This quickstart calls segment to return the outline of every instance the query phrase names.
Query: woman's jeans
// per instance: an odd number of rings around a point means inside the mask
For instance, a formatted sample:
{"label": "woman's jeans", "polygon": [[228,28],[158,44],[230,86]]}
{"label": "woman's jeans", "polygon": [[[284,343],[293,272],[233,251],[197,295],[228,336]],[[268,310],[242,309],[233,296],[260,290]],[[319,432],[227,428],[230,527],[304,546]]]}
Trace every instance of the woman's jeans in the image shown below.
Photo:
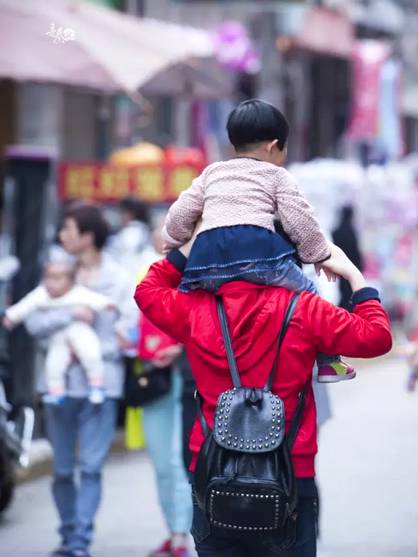
{"label": "woman's jeans", "polygon": [[198,557],[316,557],[316,536],[318,504],[317,494],[313,479],[301,481],[313,484],[309,490],[310,494],[300,495],[298,503],[298,517],[296,525],[296,541],[291,550],[281,551],[277,549],[274,535],[262,534],[258,536],[253,535],[241,536],[229,532],[225,534],[218,531],[212,532],[209,524],[204,513],[193,498],[193,519],[192,532]]}
{"label": "woman's jeans", "polygon": [[[88,547],[92,540],[94,519],[101,499],[101,472],[114,436],[117,410],[117,399],[106,399],[103,404],[93,405],[85,398],[66,398],[63,404],[59,406],[49,404],[45,405],[45,410],[47,433],[53,449],[53,461],[54,475],[52,491],[61,522],[59,531],[63,543],[73,549],[83,549]],[[79,456],[80,481],[77,487],[75,480],[77,445]]]}
{"label": "woman's jeans", "polygon": [[170,394],[144,406],[143,421],[147,446],[155,471],[160,505],[170,533],[187,533],[190,529],[192,517],[192,508],[191,489],[183,462],[182,451],[181,397],[183,380],[181,375],[177,370],[172,373],[172,386]]}

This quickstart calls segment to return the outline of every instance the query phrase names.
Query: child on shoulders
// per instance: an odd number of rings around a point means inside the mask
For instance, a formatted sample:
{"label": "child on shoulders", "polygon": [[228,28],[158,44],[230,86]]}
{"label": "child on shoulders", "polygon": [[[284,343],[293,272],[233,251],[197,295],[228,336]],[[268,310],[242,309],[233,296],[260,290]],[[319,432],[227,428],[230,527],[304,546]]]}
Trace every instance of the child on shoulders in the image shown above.
{"label": "child on shoulders", "polygon": [[[163,237],[166,250],[181,246],[191,237],[198,219],[203,220],[198,235],[193,245],[179,289],[184,292],[200,287],[214,293],[226,282],[241,280],[267,285],[278,286],[291,290],[317,292],[314,283],[304,275],[297,261],[315,264],[318,274],[322,268],[330,280],[335,280],[335,276],[327,270],[326,262],[331,256],[330,245],[325,238],[309,204],[292,176],[283,166],[286,159],[289,125],[282,113],[271,104],[256,99],[243,102],[234,109],[228,118],[227,129],[230,140],[236,151],[236,158],[211,164],[193,182],[190,188],[182,193],[169,210],[163,230]],[[320,354],[318,358],[318,382],[334,382],[355,378],[355,370],[339,357]],[[279,221],[284,234],[276,234],[274,226],[275,218]]]}

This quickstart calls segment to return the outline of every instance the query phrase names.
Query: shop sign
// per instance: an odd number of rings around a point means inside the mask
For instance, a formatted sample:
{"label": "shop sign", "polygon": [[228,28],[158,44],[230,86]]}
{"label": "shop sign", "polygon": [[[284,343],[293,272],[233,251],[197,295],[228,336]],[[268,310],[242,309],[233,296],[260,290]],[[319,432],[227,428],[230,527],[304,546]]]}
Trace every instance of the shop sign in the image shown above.
{"label": "shop sign", "polygon": [[59,197],[63,201],[83,198],[103,202],[113,202],[131,194],[145,201],[152,203],[170,202],[176,199],[180,193],[191,185],[193,179],[200,174],[203,169],[201,165],[187,163],[173,164],[168,163],[160,164],[145,164],[129,167],[106,164],[86,163],[74,163],[69,162],[60,164],[58,174]]}
{"label": "shop sign", "polygon": [[379,112],[381,88],[381,74],[382,68],[390,53],[390,48],[383,42],[372,40],[364,40],[357,43],[354,53],[353,60],[353,91],[352,112],[351,119],[348,130],[349,139],[356,140],[377,139],[379,131]]}
{"label": "shop sign", "polygon": [[402,155],[404,150],[403,131],[402,121],[400,108],[401,102],[402,65],[400,61],[392,58],[388,60],[383,64],[380,77],[380,94],[379,117],[379,131],[378,138],[384,150],[385,155],[391,159],[396,159]]}

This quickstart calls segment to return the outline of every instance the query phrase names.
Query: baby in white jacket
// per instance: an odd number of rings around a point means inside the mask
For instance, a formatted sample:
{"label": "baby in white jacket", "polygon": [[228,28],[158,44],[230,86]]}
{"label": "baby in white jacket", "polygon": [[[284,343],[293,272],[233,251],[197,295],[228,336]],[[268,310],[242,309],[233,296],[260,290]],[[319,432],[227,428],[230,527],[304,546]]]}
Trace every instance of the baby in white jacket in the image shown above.
{"label": "baby in white jacket", "polygon": [[110,299],[87,288],[75,284],[75,268],[67,262],[51,262],[46,265],[42,284],[29,293],[20,301],[6,310],[3,324],[6,328],[11,329],[21,323],[34,311],[42,311],[66,307],[74,310],[74,320],[68,326],[53,334],[48,339],[48,347],[45,367],[46,373],[47,393],[44,398],[45,403],[59,404],[64,400],[66,383],[66,373],[73,358],[77,359],[85,370],[90,388],[89,401],[94,404],[101,404],[104,400],[104,369],[100,343],[97,335],[92,326],[86,322],[77,319],[77,311],[81,308],[88,308],[96,312],[108,308],[114,308]]}

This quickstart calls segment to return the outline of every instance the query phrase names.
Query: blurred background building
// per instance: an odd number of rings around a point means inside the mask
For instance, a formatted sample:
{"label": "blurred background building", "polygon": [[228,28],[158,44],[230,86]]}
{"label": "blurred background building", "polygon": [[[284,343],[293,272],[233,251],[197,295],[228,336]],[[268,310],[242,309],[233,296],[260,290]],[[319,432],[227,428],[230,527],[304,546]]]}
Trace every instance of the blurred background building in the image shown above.
{"label": "blurred background building", "polygon": [[[1,219],[0,254],[15,253],[23,266],[13,285],[12,299],[18,299],[38,282],[42,255],[54,239],[61,205],[75,198],[89,198],[106,204],[112,224],[117,225],[112,208],[116,200],[132,192],[156,207],[165,206],[184,189],[207,162],[231,154],[225,131],[226,116],[234,104],[246,98],[260,97],[275,103],[286,113],[292,127],[288,155],[298,179],[318,210],[323,226],[331,233],[343,204],[354,204],[368,276],[381,287],[390,310],[401,315],[415,294],[414,255],[417,249],[418,49],[418,2],[413,0],[244,1],[230,0],[30,0],[24,2],[0,0],[0,167],[1,171],[0,210]],[[22,330],[13,334],[12,353],[15,364],[16,398],[32,397],[31,381],[34,367],[33,345]]]}

